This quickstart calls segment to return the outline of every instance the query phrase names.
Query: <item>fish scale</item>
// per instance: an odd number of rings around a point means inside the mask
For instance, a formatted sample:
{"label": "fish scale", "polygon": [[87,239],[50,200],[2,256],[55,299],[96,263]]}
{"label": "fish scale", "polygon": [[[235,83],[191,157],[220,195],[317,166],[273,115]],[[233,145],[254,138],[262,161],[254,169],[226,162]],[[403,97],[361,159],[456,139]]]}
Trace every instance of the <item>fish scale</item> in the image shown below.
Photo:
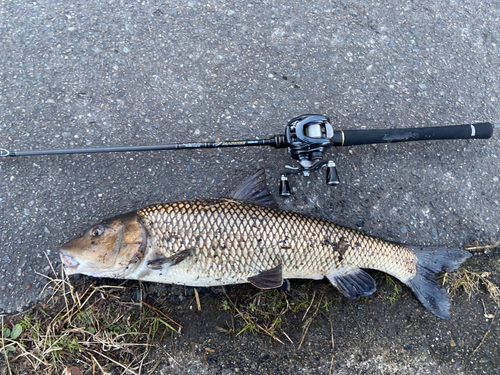
{"label": "fish scale", "polygon": [[407,280],[416,274],[416,258],[413,252],[401,245],[377,239],[347,228],[341,227],[328,221],[301,214],[255,205],[247,202],[228,199],[213,199],[188,202],[176,202],[150,206],[136,211],[144,225],[151,233],[157,252],[167,257],[184,250],[194,247],[196,259],[183,265],[197,272],[198,276],[223,280],[226,272],[238,272],[232,276],[244,283],[247,277],[277,266],[281,261],[284,277],[296,278],[307,277],[312,273],[319,273],[324,276],[345,273],[357,268],[374,268],[396,276],[402,280]]}

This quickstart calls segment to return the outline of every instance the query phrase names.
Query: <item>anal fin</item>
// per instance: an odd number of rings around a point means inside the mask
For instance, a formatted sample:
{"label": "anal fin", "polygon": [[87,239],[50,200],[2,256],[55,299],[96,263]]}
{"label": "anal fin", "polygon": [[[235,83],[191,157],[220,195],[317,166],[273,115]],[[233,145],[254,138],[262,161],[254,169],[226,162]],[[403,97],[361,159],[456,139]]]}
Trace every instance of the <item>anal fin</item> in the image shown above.
{"label": "anal fin", "polygon": [[147,266],[149,269],[158,270],[162,269],[162,265],[169,263],[169,266],[173,266],[181,262],[190,256],[195,253],[195,248],[190,248],[178,252],[170,257],[166,257],[162,255],[160,255],[155,259],[148,261]]}
{"label": "anal fin", "polygon": [[263,271],[258,274],[250,277],[246,280],[256,287],[262,289],[267,289],[278,288],[282,286],[283,283],[282,264],[281,262],[278,266],[268,270]]}
{"label": "anal fin", "polygon": [[368,296],[375,292],[376,288],[375,282],[369,274],[362,270],[358,268],[348,273],[342,275],[328,276],[328,278],[331,282],[344,296],[352,299],[356,299],[362,297]]}

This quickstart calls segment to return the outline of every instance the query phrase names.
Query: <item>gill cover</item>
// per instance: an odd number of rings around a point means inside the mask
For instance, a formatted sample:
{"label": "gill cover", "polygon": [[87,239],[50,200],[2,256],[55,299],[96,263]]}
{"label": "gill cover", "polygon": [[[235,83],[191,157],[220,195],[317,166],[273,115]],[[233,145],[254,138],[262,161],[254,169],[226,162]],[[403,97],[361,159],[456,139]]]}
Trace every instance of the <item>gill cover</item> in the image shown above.
{"label": "gill cover", "polygon": [[142,258],[147,241],[146,232],[135,213],[129,213],[106,220],[86,230],[82,237],[77,238],[63,245],[60,250],[60,255],[67,274],[84,274],[103,277],[122,277],[131,272]]}

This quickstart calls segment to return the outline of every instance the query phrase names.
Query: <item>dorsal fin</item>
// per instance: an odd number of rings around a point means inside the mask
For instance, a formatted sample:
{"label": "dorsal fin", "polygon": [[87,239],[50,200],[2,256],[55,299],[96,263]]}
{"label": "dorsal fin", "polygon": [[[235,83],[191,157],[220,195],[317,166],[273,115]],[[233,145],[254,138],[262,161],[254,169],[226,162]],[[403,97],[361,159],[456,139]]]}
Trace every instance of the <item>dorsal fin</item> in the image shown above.
{"label": "dorsal fin", "polygon": [[259,205],[274,208],[279,208],[273,197],[270,194],[267,188],[266,182],[265,169],[259,169],[252,175],[243,180],[239,185],[229,196],[231,199],[242,200]]}

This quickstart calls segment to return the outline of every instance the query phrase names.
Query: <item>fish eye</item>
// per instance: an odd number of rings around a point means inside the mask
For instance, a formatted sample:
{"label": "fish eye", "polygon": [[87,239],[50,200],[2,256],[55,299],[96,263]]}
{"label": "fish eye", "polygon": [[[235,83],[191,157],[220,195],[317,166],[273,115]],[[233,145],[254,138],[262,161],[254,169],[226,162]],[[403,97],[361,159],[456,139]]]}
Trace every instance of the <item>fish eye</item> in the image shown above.
{"label": "fish eye", "polygon": [[91,232],[90,232],[93,237],[99,237],[105,232],[105,228],[103,226],[99,225],[93,228],[92,228]]}

